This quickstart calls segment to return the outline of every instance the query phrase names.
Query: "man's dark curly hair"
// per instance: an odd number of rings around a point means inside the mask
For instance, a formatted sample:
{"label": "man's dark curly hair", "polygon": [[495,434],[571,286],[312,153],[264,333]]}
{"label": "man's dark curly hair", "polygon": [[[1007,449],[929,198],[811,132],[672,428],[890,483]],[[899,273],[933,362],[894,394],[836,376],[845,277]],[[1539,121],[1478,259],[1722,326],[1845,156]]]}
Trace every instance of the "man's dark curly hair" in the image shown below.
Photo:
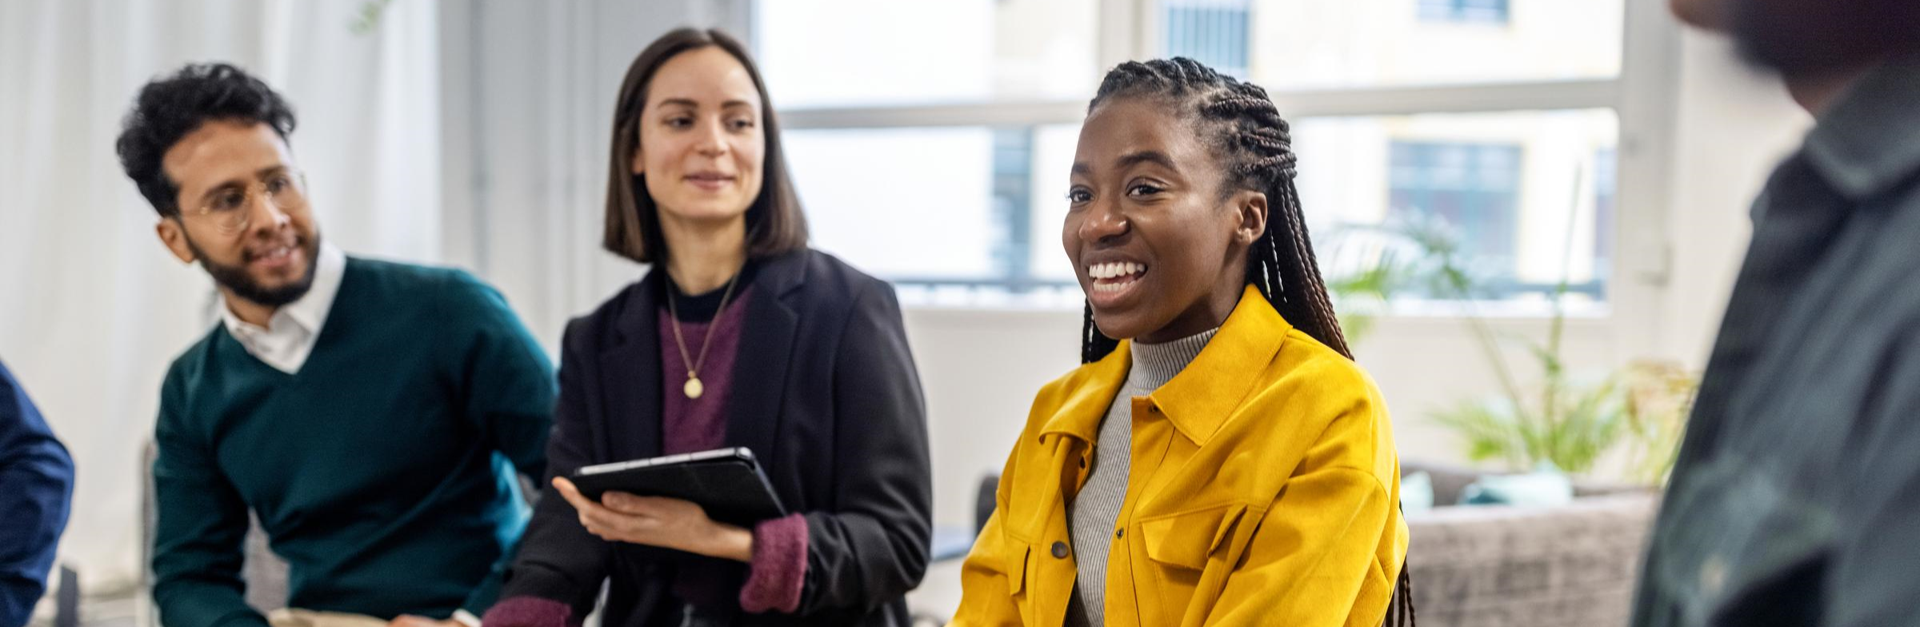
{"label": "man's dark curly hair", "polygon": [[225,120],[268,124],[286,142],[297,122],[291,106],[265,83],[235,66],[223,63],[188,64],[175,73],[147,83],[141,90],[123,123],[123,130],[116,142],[116,149],[123,168],[142,194],[162,217],[179,216],[178,184],[167,176],[162,165],[163,155],[183,137],[210,120]]}

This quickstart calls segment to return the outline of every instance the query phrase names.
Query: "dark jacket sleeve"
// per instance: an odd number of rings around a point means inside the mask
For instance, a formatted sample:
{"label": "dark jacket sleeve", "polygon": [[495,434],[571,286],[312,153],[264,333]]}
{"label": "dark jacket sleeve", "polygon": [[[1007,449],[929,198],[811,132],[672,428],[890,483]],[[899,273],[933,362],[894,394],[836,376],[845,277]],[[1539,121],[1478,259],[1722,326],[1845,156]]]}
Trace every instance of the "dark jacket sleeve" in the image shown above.
{"label": "dark jacket sleeve", "polygon": [[1845,482],[1848,497],[1834,517],[1839,521],[1822,607],[1826,615],[1818,623],[1838,627],[1920,624],[1920,595],[1915,594],[1914,578],[1920,559],[1920,454],[1920,422],[1914,419],[1920,415],[1920,331],[1903,341],[1891,342],[1879,360],[1877,379],[1885,383],[1867,393],[1849,441],[1859,443],[1858,454],[1851,456],[1860,471],[1854,477],[1831,479]]}
{"label": "dark jacket sleeve", "polygon": [[162,396],[155,434],[158,451],[153,470],[157,515],[152,562],[155,581],[152,592],[162,623],[168,627],[209,627],[268,626],[265,618],[246,603],[242,576],[243,542],[249,527],[248,508],[237,489],[220,470],[209,442],[188,425],[178,406],[184,402],[171,372]]}
{"label": "dark jacket sleeve", "polygon": [[[460,370],[455,377],[463,394],[466,418],[485,438],[488,446],[508,458],[519,473],[539,480],[546,475],[546,448],[555,396],[553,368],[546,354],[497,291],[463,272],[456,272],[443,306],[444,329],[453,335],[443,345],[453,352],[439,363],[457,364]],[[489,575],[466,599],[461,608],[480,616],[496,600],[501,580],[516,551],[510,549],[496,562]]]}
{"label": "dark jacket sleeve", "polygon": [[835,511],[807,512],[808,540],[807,571],[798,614],[850,609],[866,613],[900,597],[919,584],[929,561],[931,526],[931,478],[924,399],[894,292],[887,284],[871,279],[857,289],[836,359],[832,390],[837,425],[834,436]]}
{"label": "dark jacket sleeve", "polygon": [[[580,523],[577,511],[563,498],[541,498],[508,573],[499,598],[503,600],[518,596],[529,596],[558,601],[573,608],[577,617],[590,612],[607,573],[612,553],[610,544],[588,533]],[[547,445],[547,469],[541,486],[549,485],[554,475],[590,464],[594,433],[589,426],[584,399],[587,391],[582,382],[593,374],[583,364],[594,358],[584,319],[571,322],[564,336],[559,377],[560,390]]]}
{"label": "dark jacket sleeve", "polygon": [[0,363],[0,625],[25,625],[37,600],[44,594],[46,577],[54,561],[57,543],[67,521],[73,480],[73,464],[65,448],[55,438],[37,410],[4,365]]}

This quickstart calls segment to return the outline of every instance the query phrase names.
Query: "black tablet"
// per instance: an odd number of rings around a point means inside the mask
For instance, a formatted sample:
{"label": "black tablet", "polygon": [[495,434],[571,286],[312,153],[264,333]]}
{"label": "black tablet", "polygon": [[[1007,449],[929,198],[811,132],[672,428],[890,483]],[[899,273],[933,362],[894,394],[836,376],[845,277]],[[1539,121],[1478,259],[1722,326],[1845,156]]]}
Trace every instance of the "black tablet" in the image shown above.
{"label": "black tablet", "polygon": [[737,447],[582,467],[569,477],[582,494],[597,501],[607,491],[618,491],[643,496],[669,497],[693,502],[702,506],[710,518],[718,522],[751,528],[755,523],[783,516],[787,513],[749,449]]}

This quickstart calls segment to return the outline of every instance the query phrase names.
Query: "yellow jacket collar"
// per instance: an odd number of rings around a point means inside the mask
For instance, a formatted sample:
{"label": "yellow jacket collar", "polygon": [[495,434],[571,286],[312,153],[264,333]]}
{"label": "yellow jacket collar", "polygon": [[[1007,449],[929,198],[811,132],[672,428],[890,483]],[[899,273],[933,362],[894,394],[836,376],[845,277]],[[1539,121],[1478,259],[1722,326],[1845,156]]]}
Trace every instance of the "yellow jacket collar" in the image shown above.
{"label": "yellow jacket collar", "polygon": [[1073,380],[1067,387],[1071,393],[1040,431],[1042,440],[1052,436],[1067,435],[1089,442],[1094,440],[1100,424],[1129,372],[1131,360],[1129,342],[1122,340],[1116,349],[1099,361],[1083,365],[1071,375]]}
{"label": "yellow jacket collar", "polygon": [[[1267,364],[1271,363],[1292,327],[1254,286],[1248,284],[1232,314],[1195,360],[1165,385],[1149,395],[1151,405],[1167,416],[1177,431],[1197,445],[1203,445],[1248,394]],[[1042,428],[1041,439],[1062,434],[1091,442],[1130,369],[1130,342],[1123,340],[1113,352],[1100,361],[1080,367],[1070,396]]]}

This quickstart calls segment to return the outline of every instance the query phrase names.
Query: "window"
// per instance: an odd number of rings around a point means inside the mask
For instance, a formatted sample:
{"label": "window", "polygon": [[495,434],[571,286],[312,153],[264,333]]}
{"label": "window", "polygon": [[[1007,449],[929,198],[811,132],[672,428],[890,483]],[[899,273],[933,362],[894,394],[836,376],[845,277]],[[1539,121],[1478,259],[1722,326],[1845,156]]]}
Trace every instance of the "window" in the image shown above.
{"label": "window", "polygon": [[[1250,5],[1252,80],[1270,90],[1486,84],[1611,79],[1621,75],[1626,0],[1259,0]],[[1498,28],[1487,28],[1483,23],[1429,19],[1430,6],[1445,6],[1447,15],[1463,15],[1451,8],[1493,5],[1500,5]],[[1469,15],[1491,14],[1483,10],[1463,13]],[[1664,13],[1664,8],[1650,5],[1649,10]]]}
{"label": "window", "polygon": [[1617,151],[1613,148],[1604,148],[1597,151],[1593,161],[1594,215],[1594,267],[1597,280],[1604,283],[1610,274],[1614,257],[1616,209]]}
{"label": "window", "polygon": [[812,229],[815,245],[901,286],[903,296],[920,295],[922,303],[951,302],[958,304],[1013,301],[1033,303],[1077,302],[1081,295],[1058,238],[1066,209],[1067,176],[1078,135],[1078,125],[1003,126],[956,126],[843,129],[805,129],[786,131],[786,150]]}
{"label": "window", "polygon": [[[1564,279],[1577,299],[1605,300],[1606,258],[1600,255],[1598,229],[1602,199],[1612,198],[1612,179],[1597,180],[1603,162],[1608,169],[1618,134],[1617,118],[1610,109],[1308,118],[1294,126],[1295,151],[1301,156],[1299,186],[1303,206],[1320,248],[1338,247],[1351,227],[1389,226],[1389,230],[1415,225],[1444,229],[1460,248],[1460,262],[1474,271],[1480,294],[1508,298],[1535,298],[1553,293]],[[1322,270],[1330,276],[1355,273],[1380,260],[1341,252],[1322,259]],[[1413,290],[1409,297],[1445,297]]]}
{"label": "window", "polygon": [[[788,131],[788,155],[819,246],[897,284],[907,304],[1077,306],[1081,297],[1059,243],[1067,173],[1084,110],[1105,69],[1127,59],[1186,56],[1265,87],[1293,126],[1303,205],[1322,253],[1350,226],[1382,225],[1414,215],[1448,222],[1495,298],[1536,303],[1564,280],[1579,298],[1606,304],[1620,218],[1615,185],[1624,168],[1618,147],[1628,121],[1617,112],[1634,92],[1623,78],[1630,2],[1658,12],[1658,0],[927,0],[763,0],[755,5],[756,42],[774,102]],[[1354,271],[1368,260],[1344,254],[1321,255],[1328,275]]]}
{"label": "window", "polygon": [[1406,220],[1427,216],[1444,220],[1460,229],[1460,242],[1485,262],[1511,266],[1516,245],[1517,208],[1521,173],[1521,146],[1510,144],[1440,143],[1394,141],[1391,145],[1391,163],[1389,171],[1389,217]]}
{"label": "window", "polygon": [[1191,58],[1217,70],[1244,80],[1248,70],[1249,0],[1169,0],[1164,4],[1162,18],[1167,56],[1181,56]]}
{"label": "window", "polygon": [[827,106],[850,107],[1017,100],[1086,99],[1097,85],[1101,69],[1096,62],[1096,0],[763,0],[755,4],[756,53],[776,107],[784,109]]}
{"label": "window", "polygon": [[1425,21],[1504,24],[1508,22],[1508,0],[1418,0],[1418,18]]}

